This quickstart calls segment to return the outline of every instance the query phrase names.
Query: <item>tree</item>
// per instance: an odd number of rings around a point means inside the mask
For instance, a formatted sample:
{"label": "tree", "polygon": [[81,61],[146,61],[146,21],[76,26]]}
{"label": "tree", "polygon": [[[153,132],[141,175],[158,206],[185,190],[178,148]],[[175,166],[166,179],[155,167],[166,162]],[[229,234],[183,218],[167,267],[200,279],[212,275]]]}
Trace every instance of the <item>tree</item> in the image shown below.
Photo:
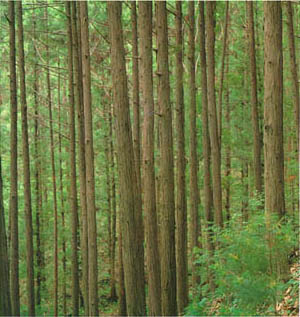
{"label": "tree", "polygon": [[143,175],[144,209],[146,249],[146,261],[148,277],[149,293],[149,314],[157,316],[161,314],[161,299],[160,268],[158,238],[156,203],[154,160],[154,111],[153,88],[152,53],[152,2],[141,2],[139,5],[139,18],[140,56],[140,85],[142,94],[141,103],[144,110],[144,114],[142,140],[143,155],[142,164]]}
{"label": "tree", "polygon": [[174,189],[174,174],[172,123],[172,116],[170,98],[169,71],[168,58],[168,41],[167,18],[166,2],[156,2],[156,9],[157,37],[157,63],[158,85],[158,99],[160,115],[160,191],[164,193],[160,200],[161,216],[161,275],[162,309],[162,315],[177,315],[176,296],[176,269],[175,246],[175,212]]}
{"label": "tree", "polygon": [[212,165],[213,200],[215,215],[215,222],[219,227],[223,227],[222,204],[221,175],[221,161],[220,146],[218,137],[217,118],[216,108],[215,87],[215,52],[214,48],[215,42],[214,19],[214,12],[215,2],[211,1],[206,3],[206,23],[207,39],[206,43],[207,63],[207,85],[208,107],[208,118],[210,138]]}
{"label": "tree", "polygon": [[81,40],[82,58],[83,92],[85,139],[85,151],[86,173],[86,194],[87,210],[88,232],[88,258],[89,268],[88,272],[89,300],[89,315],[94,316],[98,316],[98,290],[97,285],[98,273],[97,260],[97,237],[96,218],[95,195],[94,161],[93,136],[92,111],[91,79],[90,68],[90,62],[88,18],[88,11],[87,2],[80,2],[80,18]]}
{"label": "tree", "polygon": [[177,156],[176,167],[177,171],[176,180],[177,189],[176,204],[176,254],[177,286],[177,308],[179,313],[182,313],[188,302],[188,274],[187,251],[187,212],[186,189],[185,172],[186,168],[185,155],[185,138],[184,127],[185,121],[184,108],[183,67],[183,53],[182,10],[182,2],[176,2],[176,20],[175,24],[176,28],[176,44],[177,48],[176,53],[176,119],[177,141]]}
{"label": "tree", "polygon": [[27,105],[26,96],[25,71],[24,46],[23,28],[22,5],[21,1],[17,3],[18,32],[19,58],[20,87],[21,117],[22,115],[22,141],[23,159],[24,181],[25,218],[26,226],[26,251],[27,273],[28,315],[35,316],[34,279],[34,263],[33,239],[32,216],[31,191],[30,172],[29,144],[28,139]]}
{"label": "tree", "polygon": [[140,193],[138,190],[137,178],[135,166],[129,111],[129,103],[125,62],[125,57],[121,19],[122,5],[120,2],[108,2],[107,5],[110,36],[111,52],[111,62],[113,86],[114,113],[116,120],[117,158],[118,166],[120,197],[120,207],[122,211],[121,220],[121,227],[123,247],[122,258],[123,258],[126,296],[127,311],[128,315],[145,315],[145,299],[144,276],[143,270],[144,266],[143,248],[142,241],[140,236],[141,228],[137,227],[141,224],[139,217],[141,217],[140,202]]}
{"label": "tree", "polygon": [[10,56],[9,58],[10,62],[10,120],[11,124],[10,129],[10,185],[10,228],[11,232],[10,265],[10,277],[11,297],[12,315],[20,315],[19,281],[19,259],[18,226],[18,168],[17,159],[18,155],[17,146],[17,89],[16,66],[15,30],[15,9],[14,2],[10,1],[8,5],[9,38]]}
{"label": "tree", "polygon": [[282,56],[282,20],[281,3],[273,1],[264,3],[264,58],[265,62],[264,75],[264,136],[265,182],[265,212],[268,219],[272,213],[276,213],[280,216],[285,215],[284,182],[284,163],[283,140],[283,80],[282,65],[283,61]]}
{"label": "tree", "polygon": [[248,42],[248,48],[250,63],[251,90],[252,117],[253,137],[253,159],[255,178],[255,186],[256,190],[260,193],[262,192],[262,175],[261,152],[261,143],[259,127],[258,107],[257,86],[256,64],[255,47],[254,19],[253,16],[253,3],[249,1],[246,2],[247,20],[247,32],[249,37]]}

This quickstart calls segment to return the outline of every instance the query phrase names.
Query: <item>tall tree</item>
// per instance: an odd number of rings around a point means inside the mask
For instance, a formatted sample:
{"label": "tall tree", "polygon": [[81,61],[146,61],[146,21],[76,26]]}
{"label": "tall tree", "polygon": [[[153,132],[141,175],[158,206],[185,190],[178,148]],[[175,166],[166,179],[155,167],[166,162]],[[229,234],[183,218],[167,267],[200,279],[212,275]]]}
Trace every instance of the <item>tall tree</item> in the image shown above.
{"label": "tall tree", "polygon": [[20,79],[20,98],[21,106],[22,128],[22,149],[23,153],[24,189],[25,211],[26,235],[26,254],[27,276],[27,288],[28,300],[27,298],[28,313],[31,317],[35,315],[35,305],[34,282],[34,261],[33,238],[32,215],[31,193],[30,170],[29,145],[28,138],[27,106],[26,95],[25,72],[24,44],[23,27],[22,4],[20,0],[17,4],[18,33],[18,45],[19,59],[18,59]]}
{"label": "tall tree", "polygon": [[170,90],[169,75],[167,15],[166,2],[157,1],[156,6],[157,40],[157,50],[158,100],[160,116],[160,190],[163,194],[160,201],[161,215],[161,233],[160,237],[161,251],[161,281],[162,315],[177,315],[176,294],[176,268],[175,245],[175,211],[174,188],[174,168],[173,147],[172,124],[172,115],[170,99]]}
{"label": "tall tree", "polygon": [[196,268],[195,259],[196,261],[194,249],[195,248],[199,247],[199,235],[200,231],[199,214],[198,210],[200,199],[198,187],[198,169],[197,146],[197,135],[196,118],[197,114],[196,107],[196,92],[195,69],[195,8],[194,10],[195,5],[194,1],[190,1],[188,10],[189,22],[189,72],[190,76],[189,79],[190,111],[189,115],[190,127],[190,137],[189,141],[190,153],[190,205],[191,227],[191,238],[192,260],[192,287],[195,288],[199,282],[199,275]]}
{"label": "tall tree", "polygon": [[185,157],[185,140],[184,125],[185,121],[184,108],[183,69],[183,45],[182,4],[179,0],[176,4],[176,44],[177,48],[176,53],[176,120],[177,140],[176,183],[177,187],[176,206],[176,253],[177,285],[177,307],[179,313],[183,313],[188,301],[188,275],[187,252],[187,212],[186,189],[185,172],[186,168]]}
{"label": "tall tree", "polygon": [[262,191],[262,178],[261,155],[261,143],[259,125],[258,107],[257,86],[256,64],[255,47],[254,19],[253,16],[253,4],[250,0],[246,2],[247,20],[247,31],[249,39],[248,40],[248,48],[250,63],[251,92],[252,115],[253,143],[253,159],[255,179],[255,188],[260,194]]}
{"label": "tall tree", "polygon": [[140,85],[142,94],[141,103],[144,110],[144,115],[142,139],[143,155],[142,164],[143,176],[144,208],[145,231],[146,247],[146,261],[148,277],[149,297],[149,314],[156,316],[161,315],[161,296],[160,273],[157,220],[156,207],[156,195],[154,163],[154,101],[153,97],[152,44],[152,2],[140,2],[139,7],[139,18],[140,58]]}
{"label": "tall tree", "polygon": [[268,220],[272,212],[281,216],[285,215],[284,180],[284,162],[283,139],[283,74],[282,70],[283,65],[282,46],[282,15],[280,2],[271,1],[264,3],[264,61],[265,59],[264,68],[264,147],[265,169],[265,210]]}
{"label": "tall tree", "polygon": [[2,167],[2,161],[0,155],[0,277],[1,281],[0,296],[0,316],[11,316],[11,300],[10,295],[9,274],[9,263],[7,246],[7,242],[5,224],[4,206],[3,195]]}
{"label": "tall tree", "polygon": [[84,314],[89,316],[89,305],[88,300],[89,296],[88,287],[88,233],[87,212],[86,189],[85,140],[84,113],[83,96],[82,74],[81,51],[81,42],[80,17],[79,4],[76,5],[76,1],[72,1],[71,4],[72,26],[73,51],[74,81],[74,94],[76,106],[77,118],[78,126],[77,130],[78,136],[78,149],[79,173],[80,195],[81,222],[82,226],[80,240],[81,246],[82,268],[82,287],[84,303]]}
{"label": "tall tree", "polygon": [[68,73],[69,95],[69,105],[70,149],[70,200],[71,216],[72,238],[72,263],[71,267],[72,277],[72,312],[73,316],[77,316],[79,313],[79,283],[78,262],[77,245],[78,225],[77,202],[76,168],[76,157],[75,134],[75,110],[73,70],[73,55],[72,44],[73,40],[72,36],[71,15],[71,3],[66,0],[65,5],[67,20],[68,49]]}
{"label": "tall tree", "polygon": [[210,139],[211,148],[212,166],[213,200],[215,215],[215,222],[219,227],[223,227],[222,204],[221,175],[221,157],[219,140],[218,136],[217,117],[216,109],[215,86],[215,50],[214,11],[216,3],[213,1],[206,2],[206,23],[207,39],[206,43],[207,63],[207,85],[208,107],[208,116]]}
{"label": "tall tree", "polygon": [[17,157],[18,153],[17,148],[17,89],[16,66],[15,28],[15,9],[14,2],[10,1],[8,4],[9,37],[10,55],[10,132],[10,208],[10,231],[11,236],[10,241],[11,241],[10,254],[10,279],[11,295],[12,315],[16,316],[20,314],[19,282],[19,254],[18,231],[18,170]]}
{"label": "tall tree", "polygon": [[144,272],[143,242],[140,235],[141,229],[137,226],[141,225],[141,206],[140,202],[141,198],[138,188],[134,157],[129,111],[129,104],[126,69],[122,27],[121,20],[122,4],[119,2],[108,2],[107,5],[111,47],[111,62],[113,86],[114,106],[114,112],[116,119],[117,157],[120,188],[120,206],[123,211],[121,218],[124,269],[127,311],[128,315],[145,315],[145,295]]}
{"label": "tall tree", "polygon": [[80,19],[82,59],[83,92],[84,114],[85,140],[85,151],[86,173],[86,193],[87,209],[88,231],[88,255],[89,269],[88,273],[89,275],[88,279],[89,293],[89,315],[94,316],[98,316],[98,294],[97,281],[98,277],[97,269],[97,241],[96,218],[95,193],[94,164],[93,133],[92,108],[91,81],[90,61],[89,38],[89,30],[88,9],[87,2],[82,1],[80,4]]}

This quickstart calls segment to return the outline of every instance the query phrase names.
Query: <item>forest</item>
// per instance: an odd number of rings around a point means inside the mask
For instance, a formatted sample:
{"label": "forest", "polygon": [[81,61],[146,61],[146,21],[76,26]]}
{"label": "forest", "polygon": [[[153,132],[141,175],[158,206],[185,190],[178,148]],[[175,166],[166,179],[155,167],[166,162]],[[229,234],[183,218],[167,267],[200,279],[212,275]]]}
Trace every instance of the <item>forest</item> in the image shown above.
{"label": "forest", "polygon": [[0,6],[0,316],[299,316],[299,141],[300,3],[296,1],[118,1],[2,0]]}

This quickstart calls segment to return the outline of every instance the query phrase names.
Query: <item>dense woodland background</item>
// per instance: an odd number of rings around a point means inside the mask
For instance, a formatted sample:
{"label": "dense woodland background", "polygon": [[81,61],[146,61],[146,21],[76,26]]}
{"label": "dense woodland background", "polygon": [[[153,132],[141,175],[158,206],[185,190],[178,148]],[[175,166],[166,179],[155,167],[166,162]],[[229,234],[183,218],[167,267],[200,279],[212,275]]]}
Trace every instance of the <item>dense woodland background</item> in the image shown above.
{"label": "dense woodland background", "polygon": [[298,315],[298,291],[299,173],[299,67],[300,7],[298,2],[255,2],[133,1],[115,2],[31,1],[0,1],[0,168],[0,315],[83,315],[87,316],[108,315]]}

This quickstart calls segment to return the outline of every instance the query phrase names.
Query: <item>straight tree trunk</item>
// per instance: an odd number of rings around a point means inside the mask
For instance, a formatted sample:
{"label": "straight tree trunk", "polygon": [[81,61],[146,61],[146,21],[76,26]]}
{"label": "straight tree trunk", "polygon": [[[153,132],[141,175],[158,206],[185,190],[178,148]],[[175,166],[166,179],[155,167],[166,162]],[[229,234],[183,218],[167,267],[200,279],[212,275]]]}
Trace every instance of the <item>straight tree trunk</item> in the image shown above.
{"label": "straight tree trunk", "polygon": [[50,61],[49,47],[48,34],[48,12],[46,7],[45,11],[47,27],[46,48],[46,53],[47,69],[46,73],[47,85],[47,92],[49,115],[50,142],[51,158],[52,180],[53,197],[54,211],[54,315],[57,316],[58,314],[58,227],[57,194],[56,177],[54,147],[53,123],[52,106],[51,86],[49,65]]}
{"label": "straight tree trunk", "polygon": [[185,155],[185,140],[184,125],[185,121],[184,106],[183,69],[183,53],[182,8],[182,4],[179,0],[176,4],[176,44],[177,48],[176,55],[176,119],[177,141],[177,170],[176,181],[177,185],[176,208],[176,253],[177,285],[177,308],[179,314],[184,314],[184,309],[188,303],[188,275],[187,252],[187,212],[186,189],[185,172],[186,168]]}
{"label": "straight tree trunk", "polygon": [[119,2],[108,2],[107,4],[111,46],[111,64],[113,84],[114,106],[114,112],[116,120],[117,157],[120,188],[120,207],[123,212],[121,222],[123,245],[123,256],[127,311],[128,315],[145,315],[145,301],[144,268],[143,242],[141,235],[141,194],[138,190],[138,187],[133,148],[132,136],[129,113],[129,104],[126,69],[122,27],[121,20],[122,4]]}
{"label": "straight tree trunk", "polygon": [[9,274],[9,262],[8,255],[7,242],[5,224],[4,206],[3,195],[2,167],[1,155],[0,158],[0,278],[1,282],[0,295],[0,316],[11,316],[11,300],[10,295]]}
{"label": "straight tree trunk", "polygon": [[88,18],[88,9],[87,2],[82,1],[80,4],[80,19],[82,59],[83,91],[85,139],[85,151],[86,173],[86,195],[87,209],[88,231],[88,258],[89,268],[88,272],[89,276],[88,278],[89,296],[89,316],[98,316],[98,298],[97,281],[98,277],[97,268],[97,237],[96,218],[95,195],[94,163],[93,136],[92,109],[91,83],[90,62]]}
{"label": "straight tree trunk", "polygon": [[207,40],[206,44],[207,54],[207,84],[208,106],[208,118],[210,137],[211,148],[212,166],[213,199],[215,215],[215,219],[216,225],[221,228],[223,227],[222,204],[221,175],[221,157],[219,140],[218,136],[217,117],[216,109],[215,86],[215,61],[214,50],[215,42],[214,19],[214,11],[215,1],[210,1],[206,3],[206,20]]}
{"label": "straight tree trunk", "polygon": [[16,66],[15,28],[15,6],[13,1],[9,1],[8,6],[9,33],[10,49],[10,124],[10,190],[10,230],[11,238],[10,257],[11,255],[10,264],[10,279],[12,315],[16,316],[20,315],[19,281],[19,255],[18,232],[18,172],[17,155],[18,157],[17,148],[17,89]]}
{"label": "straight tree trunk", "polygon": [[27,299],[28,313],[31,317],[35,315],[35,304],[34,281],[34,261],[33,238],[32,215],[31,193],[30,170],[29,145],[28,140],[27,104],[26,97],[25,70],[24,45],[23,28],[22,3],[20,0],[17,4],[18,33],[19,61],[18,59],[20,78],[20,96],[21,106],[22,128],[22,146],[23,156],[24,186],[25,215],[26,239],[26,254],[27,276]]}
{"label": "straight tree trunk", "polygon": [[294,32],[293,13],[293,7],[291,2],[286,2],[287,8],[287,14],[288,24],[287,22],[288,28],[289,49],[290,59],[290,65],[293,85],[294,93],[294,108],[295,118],[296,136],[297,144],[296,155],[298,163],[299,165],[299,157],[297,153],[299,154],[299,149],[300,151],[299,144],[300,133],[299,122],[300,118],[299,109],[300,105],[299,88],[298,76],[297,67],[296,57],[295,40]]}
{"label": "straight tree trunk", "polygon": [[[213,256],[214,247],[213,242],[213,234],[212,227],[214,218],[212,209],[213,205],[213,201],[211,183],[211,174],[210,169],[211,157],[210,138],[209,134],[208,115],[207,81],[207,67],[206,62],[205,39],[205,29],[204,6],[204,2],[199,1],[199,29],[200,51],[201,75],[202,97],[202,136],[203,150],[204,172],[204,204],[206,223],[208,231],[207,232],[207,246],[209,253],[210,258],[209,259],[210,263],[211,263]],[[208,269],[208,277],[210,284],[211,291],[213,291],[215,287],[214,285],[212,273],[210,269]]]}
{"label": "straight tree trunk", "polygon": [[250,63],[251,90],[252,117],[253,141],[253,159],[255,179],[255,188],[257,192],[262,193],[262,187],[261,148],[261,144],[259,125],[258,107],[257,88],[256,62],[255,49],[255,37],[254,28],[253,7],[253,3],[249,1],[246,2],[247,20],[247,32],[249,37],[248,44],[248,48]]}
{"label": "straight tree trunk", "polygon": [[196,118],[197,114],[196,109],[196,93],[195,70],[195,8],[194,10],[195,5],[194,1],[190,1],[188,9],[189,23],[189,72],[190,104],[189,120],[190,122],[190,140],[189,138],[190,148],[190,205],[191,227],[191,241],[192,263],[192,287],[195,289],[200,280],[197,271],[197,267],[195,264],[195,255],[194,248],[199,248],[199,237],[200,229],[198,208],[199,204],[198,175],[197,141],[197,135]]}
{"label": "straight tree trunk", "polygon": [[161,283],[162,315],[166,316],[173,315],[177,315],[176,290],[176,267],[175,244],[175,210],[174,187],[173,137],[172,134],[172,115],[170,99],[169,67],[168,62],[168,40],[167,17],[166,2],[156,2],[157,41],[157,63],[158,85],[158,100],[160,115],[160,190],[163,194],[160,201],[161,215],[161,232],[160,236],[161,254]]}
{"label": "straight tree trunk", "polygon": [[225,11],[226,11],[225,16],[224,34],[223,38],[223,42],[222,57],[221,64],[220,85],[219,89],[218,110],[218,130],[219,142],[220,150],[221,152],[221,147],[222,141],[221,143],[222,135],[222,102],[223,92],[224,80],[225,64],[225,60],[227,52],[228,33],[229,19],[229,9],[230,3],[231,2],[227,1]]}
{"label": "straight tree trunk", "polygon": [[74,0],[71,3],[72,27],[73,51],[74,81],[74,94],[76,106],[77,117],[78,127],[77,125],[79,156],[78,155],[79,167],[80,200],[81,218],[81,222],[82,226],[80,244],[81,242],[82,272],[82,285],[84,304],[84,314],[89,316],[89,305],[88,300],[89,296],[88,285],[88,231],[87,212],[86,189],[86,170],[85,151],[84,112],[83,97],[82,72],[80,38],[80,19],[79,4],[78,6]]}
{"label": "straight tree trunk", "polygon": [[125,287],[124,278],[124,271],[122,249],[122,238],[121,227],[121,223],[120,210],[119,212],[119,222],[118,229],[119,233],[118,242],[118,249],[119,269],[119,283],[118,304],[118,315],[121,316],[127,316],[126,299]]}
{"label": "straight tree trunk", "polygon": [[77,195],[76,174],[76,167],[75,124],[75,102],[74,98],[73,69],[72,31],[71,20],[71,3],[66,0],[65,5],[67,20],[68,49],[68,72],[69,94],[69,113],[70,141],[70,202],[71,216],[72,238],[72,243],[71,241],[72,249],[71,271],[72,279],[72,316],[79,316],[79,284],[78,261],[77,247],[78,243],[77,239],[78,231]]}
{"label": "straight tree trunk", "polygon": [[264,3],[264,58],[265,62],[264,73],[264,146],[265,170],[265,210],[268,222],[272,213],[276,213],[280,216],[285,215],[284,180],[284,161],[283,138],[283,74],[282,37],[282,15],[280,2],[271,1]]}
{"label": "straight tree trunk", "polygon": [[[58,102],[58,130],[59,164],[59,179],[60,195],[61,209],[62,227],[63,232],[65,229],[65,212],[64,199],[63,180],[62,157],[62,144],[61,121],[61,100],[60,96],[61,86],[61,77],[59,72],[58,74],[58,84],[57,82],[58,87],[57,92],[58,92],[57,96]],[[63,292],[62,296],[63,300],[63,311],[65,316],[67,313],[67,305],[66,282],[66,244],[65,237],[63,234],[62,241],[62,247],[63,255],[62,259],[63,269],[63,288],[62,292]],[[58,67],[60,67],[60,61],[58,58]]]}
{"label": "straight tree trunk", "polygon": [[156,202],[155,174],[154,165],[154,101],[153,97],[152,48],[152,2],[140,2],[139,7],[140,67],[140,83],[142,95],[141,101],[144,111],[143,131],[142,136],[143,156],[142,163],[143,177],[144,209],[146,249],[146,263],[148,276],[149,302],[149,315],[157,316],[161,316],[161,301],[160,268],[159,253]]}

